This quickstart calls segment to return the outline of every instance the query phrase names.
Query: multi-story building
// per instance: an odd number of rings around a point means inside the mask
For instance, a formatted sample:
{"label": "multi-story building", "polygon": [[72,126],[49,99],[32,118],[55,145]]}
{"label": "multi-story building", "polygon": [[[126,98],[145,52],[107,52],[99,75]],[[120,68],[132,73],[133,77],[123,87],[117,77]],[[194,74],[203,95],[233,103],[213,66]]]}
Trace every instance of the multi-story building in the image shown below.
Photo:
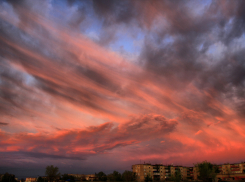
{"label": "multi-story building", "polygon": [[156,164],[154,165],[153,166],[153,170],[152,168],[153,173],[152,178],[154,180],[164,180],[165,178],[164,166],[161,164]]}
{"label": "multi-story building", "polygon": [[[171,165],[167,165],[169,166],[164,166],[165,172],[165,179],[170,179],[171,177],[171,172],[173,169]],[[171,171],[171,169],[172,169],[172,170]]]}
{"label": "multi-story building", "polygon": [[134,171],[136,175],[138,181],[144,181],[144,180],[147,176],[151,178],[153,178],[153,166],[151,164],[145,163],[147,164],[137,164],[132,166],[133,173]]}
{"label": "multi-story building", "polygon": [[149,163],[145,163],[147,164],[137,164],[132,166],[132,169],[135,173],[138,181],[144,181],[146,177],[148,177],[154,180],[159,181],[167,180],[174,176],[178,173],[180,173],[182,179],[187,179],[188,174],[187,173],[188,168],[186,167],[180,166],[166,165],[158,164],[152,165]]}
{"label": "multi-story building", "polygon": [[183,180],[187,179],[187,171],[188,167],[185,167],[179,166],[181,177]]}
{"label": "multi-story building", "polygon": [[199,173],[198,169],[199,168],[195,166],[194,168],[193,166],[193,180],[198,180]]}
{"label": "multi-story building", "polygon": [[240,163],[230,164],[227,163],[222,165],[218,165],[218,168],[220,172],[219,173],[217,176],[218,179],[236,180],[245,179],[245,163],[243,162]]}
{"label": "multi-story building", "polygon": [[194,167],[187,167],[187,180],[193,180],[194,179],[193,168]]}

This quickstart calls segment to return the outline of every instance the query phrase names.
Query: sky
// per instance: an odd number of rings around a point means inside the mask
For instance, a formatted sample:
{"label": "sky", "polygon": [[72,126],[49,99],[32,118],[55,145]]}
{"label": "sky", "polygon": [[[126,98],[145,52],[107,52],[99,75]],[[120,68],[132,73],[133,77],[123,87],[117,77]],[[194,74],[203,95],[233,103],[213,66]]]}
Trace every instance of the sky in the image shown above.
{"label": "sky", "polygon": [[10,172],[19,177],[35,177],[44,175],[46,165],[58,166],[61,173],[91,174],[102,171],[108,174],[116,170],[120,172],[131,169],[131,165],[146,162],[190,166],[206,160],[216,164],[241,162],[245,160],[245,22],[245,1],[241,0],[226,1],[222,0],[206,1],[188,0],[81,0],[0,0],[0,169],[0,173]]}

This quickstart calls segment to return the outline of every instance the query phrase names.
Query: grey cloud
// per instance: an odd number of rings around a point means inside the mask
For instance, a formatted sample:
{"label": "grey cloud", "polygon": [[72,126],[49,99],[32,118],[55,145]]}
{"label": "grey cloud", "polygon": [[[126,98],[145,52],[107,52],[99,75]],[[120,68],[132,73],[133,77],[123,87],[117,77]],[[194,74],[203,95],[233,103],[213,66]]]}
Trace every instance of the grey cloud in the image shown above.
{"label": "grey cloud", "polygon": [[[223,3],[220,1],[215,1],[206,9],[203,15],[195,17],[190,14],[186,8],[169,8],[176,10],[170,13],[166,12],[165,16],[170,23],[170,27],[167,31],[165,27],[160,30],[154,35],[147,36],[139,60],[144,63],[145,69],[162,76],[168,86],[176,91],[184,89],[187,85],[191,83],[198,87],[201,92],[205,91],[211,94],[215,98],[222,102],[229,100],[236,106],[235,98],[242,100],[242,96],[244,92],[245,75],[244,64],[242,53],[244,49],[235,52],[228,40],[232,40],[235,38],[240,38],[245,31],[243,27],[244,17],[242,12],[243,2],[238,0],[233,6],[227,1]],[[222,116],[223,112],[209,106],[209,98],[203,95],[203,97],[196,100],[192,96],[188,97],[195,109],[204,111],[215,116]],[[213,59],[207,56],[208,47],[213,44],[220,41],[224,43],[227,48],[226,52],[222,53],[224,56],[218,60],[209,60]],[[175,39],[171,43],[164,45],[161,40],[170,35]],[[224,33],[225,26],[233,18],[230,28],[226,28],[228,32]],[[243,102],[233,108],[240,113],[241,105],[245,105]],[[168,2],[167,6],[171,7],[173,5]],[[189,107],[187,101],[184,105]],[[202,49],[197,48],[202,44]],[[225,3],[225,7],[219,5]],[[207,36],[215,37],[210,39]],[[219,16],[217,12],[222,13]],[[213,50],[215,55],[216,50]]]}
{"label": "grey cloud", "polygon": [[10,157],[10,158],[14,156],[15,156],[15,159],[24,159],[28,157],[33,158],[43,159],[44,158],[60,159],[64,159],[79,160],[84,160],[84,158],[71,155],[72,156],[63,156],[50,154],[34,152],[20,151],[16,152],[0,152],[0,153],[6,157]]}

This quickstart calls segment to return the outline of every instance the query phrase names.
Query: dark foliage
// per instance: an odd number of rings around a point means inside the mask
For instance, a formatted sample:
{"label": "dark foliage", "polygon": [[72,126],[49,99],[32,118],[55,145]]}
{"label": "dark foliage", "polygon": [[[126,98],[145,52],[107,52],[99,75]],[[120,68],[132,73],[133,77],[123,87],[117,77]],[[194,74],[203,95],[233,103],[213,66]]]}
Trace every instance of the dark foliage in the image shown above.
{"label": "dark foliage", "polygon": [[151,176],[147,175],[145,178],[145,182],[149,182],[153,180],[152,179]]}
{"label": "dark foliage", "polygon": [[110,181],[122,181],[122,177],[120,173],[118,171],[114,171],[113,173],[107,175],[107,179]]}
{"label": "dark foliage", "polygon": [[63,174],[61,179],[65,181],[75,182],[75,177],[71,175],[65,174]]}
{"label": "dark foliage", "polygon": [[214,180],[216,176],[215,170],[216,171],[217,171],[216,168],[216,166],[215,166],[209,162],[205,161],[201,163],[199,163],[196,165],[198,168],[199,175],[198,178],[204,182],[210,182]]}
{"label": "dark foliage", "polygon": [[51,166],[47,166],[46,168],[46,172],[45,173],[48,179],[48,181],[52,182],[60,178],[59,168],[58,167],[54,167],[52,164]]}
{"label": "dark foliage", "polygon": [[15,175],[7,173],[5,173],[2,178],[1,182],[17,182],[16,178],[15,180]]}
{"label": "dark foliage", "polygon": [[45,179],[41,177],[38,177],[37,180],[37,182],[45,182]]}
{"label": "dark foliage", "polygon": [[125,170],[123,174],[122,173],[122,177],[123,181],[135,181],[136,179],[136,174],[134,172]]}
{"label": "dark foliage", "polygon": [[98,181],[107,181],[107,177],[105,173],[101,171],[101,173],[100,171],[97,175],[96,173],[96,177],[98,178]]}

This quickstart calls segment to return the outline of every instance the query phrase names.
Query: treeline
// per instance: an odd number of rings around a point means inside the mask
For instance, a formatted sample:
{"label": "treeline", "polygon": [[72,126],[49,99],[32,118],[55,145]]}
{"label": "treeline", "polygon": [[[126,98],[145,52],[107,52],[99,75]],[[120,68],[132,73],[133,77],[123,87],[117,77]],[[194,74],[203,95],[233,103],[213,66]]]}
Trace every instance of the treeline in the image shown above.
{"label": "treeline", "polygon": [[[125,170],[122,174],[117,171],[115,171],[112,173],[107,175],[103,172],[95,173],[95,177],[91,180],[96,181],[135,181],[136,179],[136,175],[134,172]],[[77,178],[73,175],[66,174],[60,175],[58,167],[54,167],[53,165],[46,167],[46,172],[45,172],[47,180],[48,181],[54,181],[59,179],[59,180],[72,182],[79,181],[86,181],[86,175],[82,175],[81,177]],[[38,178],[37,182],[46,182],[42,179]]]}
{"label": "treeline", "polygon": [[[0,175],[0,182],[17,182],[16,178],[14,174],[5,173],[4,175]],[[19,180],[22,181],[24,182],[24,179]]]}
{"label": "treeline", "polygon": [[105,173],[101,172],[100,172],[97,174],[95,174],[98,179],[98,181],[135,181],[136,179],[136,174],[134,172],[130,171],[126,171],[128,170],[124,171],[121,175],[119,172],[115,171],[113,173],[106,175]]}
{"label": "treeline", "polygon": [[[45,175],[47,176],[43,177],[38,177],[36,181],[37,182],[63,182],[67,181],[72,182],[83,181],[87,181],[86,176],[87,175],[80,175],[80,177],[76,177],[73,175],[65,174],[61,175],[59,172],[59,168],[52,165],[46,167]],[[136,175],[134,172],[125,170],[122,174],[117,171],[114,171],[114,172],[107,175],[103,172],[95,173],[95,175],[89,181],[135,181],[136,179]],[[25,180],[26,179],[22,179],[17,181],[14,174],[5,173],[4,175],[0,175],[0,182],[24,182]]]}
{"label": "treeline", "polygon": [[[135,181],[136,179],[136,174],[131,171],[127,171],[127,170],[122,173],[122,174],[117,171],[114,171],[114,172],[107,175],[103,172],[95,173],[95,179],[94,177],[93,181]],[[60,180],[72,182],[79,181],[86,181],[85,175],[84,175],[79,178],[75,178],[73,175],[65,174],[61,176]],[[45,182],[43,181],[36,181],[39,182]]]}
{"label": "treeline", "polygon": [[[82,181],[86,181],[86,175],[80,175],[79,177],[75,177],[75,175],[73,175],[65,174],[61,175],[58,168],[52,165],[46,167],[45,177],[38,177],[36,182],[63,182],[67,181],[71,182]],[[117,181],[136,181],[136,175],[134,172],[125,170],[122,174],[117,171],[115,171],[112,173],[106,175],[104,172],[95,173],[95,175],[88,180],[93,181],[108,181],[112,182]],[[220,171],[217,165],[211,164],[210,162],[204,161],[202,163],[198,163],[194,166],[198,168],[197,169],[198,179],[204,182],[210,182],[215,181],[216,175],[221,172]],[[4,175],[0,176],[0,182],[17,182],[14,174],[5,173]],[[175,181],[173,182],[187,181],[187,179],[183,179],[180,171],[179,170],[175,172],[175,173],[171,178],[166,180]],[[152,181],[153,181],[153,177],[148,174],[145,178],[145,182]],[[22,179],[18,181],[19,182],[23,182],[26,180]]]}

